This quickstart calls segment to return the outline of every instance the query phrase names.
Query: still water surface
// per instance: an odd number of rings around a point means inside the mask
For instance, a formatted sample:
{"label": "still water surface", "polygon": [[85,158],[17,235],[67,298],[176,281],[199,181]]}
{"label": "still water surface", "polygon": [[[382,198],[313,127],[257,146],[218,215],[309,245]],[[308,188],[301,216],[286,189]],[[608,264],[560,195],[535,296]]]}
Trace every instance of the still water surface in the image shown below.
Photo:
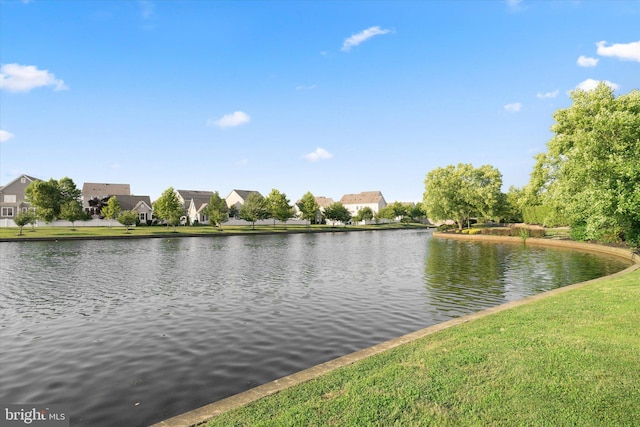
{"label": "still water surface", "polygon": [[0,243],[0,403],[62,404],[71,413],[71,425],[94,426],[138,426],[153,423],[328,360],[431,325],[540,292],[619,271],[630,264],[618,258],[566,250],[435,239],[428,231],[397,230],[303,235],[248,236],[110,241]]}

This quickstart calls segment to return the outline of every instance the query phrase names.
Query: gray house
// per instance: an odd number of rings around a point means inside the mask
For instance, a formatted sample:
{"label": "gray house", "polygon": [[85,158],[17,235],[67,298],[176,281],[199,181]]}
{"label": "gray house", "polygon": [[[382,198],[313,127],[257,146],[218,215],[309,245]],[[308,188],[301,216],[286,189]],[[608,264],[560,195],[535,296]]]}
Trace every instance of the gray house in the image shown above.
{"label": "gray house", "polygon": [[29,210],[30,204],[25,199],[25,189],[32,181],[39,181],[39,179],[23,174],[4,186],[0,187],[0,219],[12,219],[16,216],[18,212]]}

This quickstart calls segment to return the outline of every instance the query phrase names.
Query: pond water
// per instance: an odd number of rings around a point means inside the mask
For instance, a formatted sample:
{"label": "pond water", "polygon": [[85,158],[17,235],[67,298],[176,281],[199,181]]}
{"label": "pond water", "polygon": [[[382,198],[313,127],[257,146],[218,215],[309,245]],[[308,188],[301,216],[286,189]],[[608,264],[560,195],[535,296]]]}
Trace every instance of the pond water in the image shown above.
{"label": "pond water", "polygon": [[631,264],[618,258],[574,251],[509,244],[466,242],[433,238],[427,230],[384,230],[367,232],[257,236],[242,236],[133,240],[0,243],[0,403],[61,405],[69,410],[72,426],[148,425],[339,356],[457,317],[547,290],[617,272]]}

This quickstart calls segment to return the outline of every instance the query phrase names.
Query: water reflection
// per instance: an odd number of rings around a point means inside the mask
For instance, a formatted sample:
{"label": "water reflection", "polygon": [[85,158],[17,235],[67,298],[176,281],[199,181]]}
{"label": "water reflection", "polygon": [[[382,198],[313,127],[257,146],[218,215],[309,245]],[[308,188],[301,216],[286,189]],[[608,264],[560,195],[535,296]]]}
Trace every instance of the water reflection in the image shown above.
{"label": "water reflection", "polygon": [[71,425],[101,426],[122,425],[146,425],[313,365],[435,323],[547,289],[603,275],[628,265],[617,259],[579,253],[512,245],[483,244],[433,239],[428,231],[401,231],[139,240],[133,241],[0,243],[0,401],[59,404],[71,408]]}

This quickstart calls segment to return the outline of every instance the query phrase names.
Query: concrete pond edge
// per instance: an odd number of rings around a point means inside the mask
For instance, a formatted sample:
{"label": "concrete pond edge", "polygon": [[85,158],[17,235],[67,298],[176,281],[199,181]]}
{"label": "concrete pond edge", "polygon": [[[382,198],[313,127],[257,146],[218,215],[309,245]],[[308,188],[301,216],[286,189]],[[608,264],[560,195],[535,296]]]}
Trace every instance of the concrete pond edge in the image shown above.
{"label": "concrete pond edge", "polygon": [[482,241],[501,243],[517,243],[529,245],[561,247],[619,256],[633,262],[632,266],[611,275],[555,289],[519,300],[510,302],[422,329],[359,351],[342,356],[248,390],[154,424],[152,427],[190,427],[204,424],[220,414],[243,406],[286,389],[319,377],[337,369],[416,340],[437,332],[493,314],[574,289],[606,279],[619,276],[640,269],[640,255],[628,249],[572,241],[532,238],[508,237],[498,236],[434,233],[433,236],[439,238],[451,238],[459,240]]}

